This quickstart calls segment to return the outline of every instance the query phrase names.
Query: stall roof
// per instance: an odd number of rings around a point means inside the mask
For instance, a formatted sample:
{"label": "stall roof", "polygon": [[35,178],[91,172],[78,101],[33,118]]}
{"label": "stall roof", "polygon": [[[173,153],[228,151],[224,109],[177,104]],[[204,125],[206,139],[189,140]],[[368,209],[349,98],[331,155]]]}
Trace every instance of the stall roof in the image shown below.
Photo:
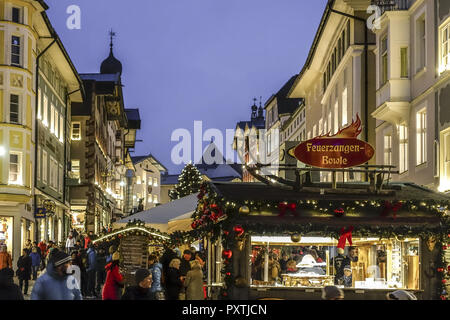
{"label": "stall roof", "polygon": [[[450,203],[450,197],[444,194],[420,186],[413,183],[395,183],[391,182],[389,185],[390,194],[377,194],[365,192],[363,188],[353,189],[342,187],[335,190],[327,189],[326,194],[320,194],[320,187],[310,188],[304,188],[304,190],[296,191],[291,189],[274,186],[270,186],[262,183],[251,183],[237,182],[233,183],[223,182],[210,182],[214,190],[219,194],[229,200],[241,201],[245,200],[264,201],[285,201],[308,200],[377,200],[381,199],[392,200],[432,200],[444,203]],[[359,183],[360,188],[366,185],[369,189],[369,183]]]}
{"label": "stall roof", "polygon": [[127,223],[135,219],[140,220],[148,224],[167,224],[171,220],[180,216],[188,213],[192,214],[195,210],[197,206],[197,200],[198,202],[197,194],[194,194],[178,199],[162,205],[157,206],[148,210],[140,212],[122,219],[116,223],[122,224]]}

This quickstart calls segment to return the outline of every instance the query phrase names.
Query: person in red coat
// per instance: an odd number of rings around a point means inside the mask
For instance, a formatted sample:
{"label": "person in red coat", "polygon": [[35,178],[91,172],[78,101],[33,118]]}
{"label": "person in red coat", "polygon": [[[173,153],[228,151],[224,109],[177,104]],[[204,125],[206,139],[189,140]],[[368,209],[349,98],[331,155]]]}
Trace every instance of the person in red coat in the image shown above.
{"label": "person in red coat", "polygon": [[120,300],[121,296],[120,292],[122,287],[124,286],[124,279],[123,275],[119,272],[119,262],[120,256],[118,252],[115,252],[112,256],[112,262],[106,265],[105,268],[107,272],[105,284],[103,288],[102,295],[102,300]]}

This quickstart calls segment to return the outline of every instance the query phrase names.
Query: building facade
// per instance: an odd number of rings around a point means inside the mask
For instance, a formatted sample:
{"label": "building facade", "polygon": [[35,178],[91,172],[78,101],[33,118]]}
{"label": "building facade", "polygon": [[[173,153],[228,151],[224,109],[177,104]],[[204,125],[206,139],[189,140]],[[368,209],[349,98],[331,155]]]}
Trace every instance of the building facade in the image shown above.
{"label": "building facade", "polygon": [[135,168],[136,179],[135,192],[138,203],[137,211],[142,211],[150,209],[161,203],[161,174],[168,171],[155,157],[151,155],[143,156],[131,157]]}
{"label": "building facade", "polygon": [[442,191],[450,190],[449,149],[450,144],[448,111],[450,94],[449,39],[450,14],[448,1],[417,0],[413,1],[395,1],[396,7],[383,7],[379,27],[373,29],[376,34],[376,107],[373,115],[377,120],[377,129],[376,154],[378,163],[395,165],[400,173],[393,178],[398,181],[412,181],[418,184]]}
{"label": "building facade", "polygon": [[[359,138],[375,146],[375,119],[369,116],[375,109],[375,56],[372,51],[375,47],[375,34],[369,30],[365,33],[366,29],[367,9],[371,1],[336,0],[329,1],[323,15],[317,32],[305,64],[288,95],[290,97],[304,98],[306,111],[306,139],[310,139],[320,135],[328,134],[332,135],[353,122],[358,114],[361,121],[361,127],[362,131]],[[338,180],[358,180],[362,178],[357,174],[352,175],[346,174],[338,174]],[[331,173],[320,172],[320,177],[315,177],[323,181],[331,181]],[[368,163],[375,164],[375,157]]]}
{"label": "building facade", "polygon": [[100,73],[86,74],[80,74],[86,93],[85,102],[72,108],[71,155],[71,177],[70,198],[71,210],[74,220],[74,225],[84,232],[92,231],[97,234],[110,226],[112,222],[122,217],[132,205],[130,195],[133,190],[134,172],[129,150],[134,147],[136,132],[140,127],[139,112],[130,112],[130,121],[128,120],[123,98],[121,76],[123,64],[113,56],[112,35],[109,57],[101,63]]}

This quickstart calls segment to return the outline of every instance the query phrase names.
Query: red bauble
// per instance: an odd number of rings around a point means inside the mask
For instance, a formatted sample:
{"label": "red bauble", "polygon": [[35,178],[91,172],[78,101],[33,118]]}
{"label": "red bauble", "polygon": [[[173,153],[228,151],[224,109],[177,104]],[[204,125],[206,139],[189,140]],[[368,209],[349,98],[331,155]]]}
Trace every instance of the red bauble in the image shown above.
{"label": "red bauble", "polygon": [[223,296],[227,296],[228,295],[227,292],[223,292]]}
{"label": "red bauble", "polygon": [[440,297],[441,300],[447,300],[446,296],[442,295]]}
{"label": "red bauble", "polygon": [[229,272],[227,272],[226,275],[229,276],[232,274]]}
{"label": "red bauble", "polygon": [[343,208],[338,208],[334,210],[334,212],[335,216],[339,217],[343,216],[345,212]]}
{"label": "red bauble", "polygon": [[225,231],[227,230],[223,231],[224,235],[228,236],[229,235],[229,231]]}
{"label": "red bauble", "polygon": [[240,236],[244,233],[244,229],[241,227],[243,226],[237,225],[233,228],[233,231],[239,236]]}
{"label": "red bauble", "polygon": [[448,246],[447,248],[447,245],[446,245],[442,246],[443,251],[444,250],[447,250]]}
{"label": "red bauble", "polygon": [[445,279],[443,279],[442,282],[444,284],[448,281]]}
{"label": "red bauble", "polygon": [[443,272],[444,270],[444,268],[437,268],[438,273],[439,272]]}
{"label": "red bauble", "polygon": [[193,223],[192,221],[191,227],[192,229],[196,229],[198,225],[197,224],[195,220]]}
{"label": "red bauble", "polygon": [[222,252],[222,256],[225,258],[230,259],[232,256],[232,251],[228,249],[229,250],[225,250]]}
{"label": "red bauble", "polygon": [[294,211],[295,211],[297,206],[296,203],[289,203],[291,204],[287,204],[289,205],[287,206],[289,210]]}

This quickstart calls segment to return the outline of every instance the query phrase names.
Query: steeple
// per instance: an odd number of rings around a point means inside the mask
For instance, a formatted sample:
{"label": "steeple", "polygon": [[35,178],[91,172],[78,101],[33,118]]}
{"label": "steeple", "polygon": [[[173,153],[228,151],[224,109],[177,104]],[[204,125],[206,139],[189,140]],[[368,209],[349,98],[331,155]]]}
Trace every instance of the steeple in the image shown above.
{"label": "steeple", "polygon": [[111,29],[109,33],[110,37],[110,53],[108,57],[102,63],[100,69],[100,73],[105,74],[114,74],[118,73],[121,74],[122,72],[122,66],[121,62],[114,57],[113,52],[113,39],[116,35],[116,33]]}
{"label": "steeple", "polygon": [[257,108],[256,103],[257,99],[255,97],[254,99],[253,98],[254,102],[254,103],[251,107],[252,112],[251,115],[251,120],[252,120],[256,119],[257,115],[258,106]]}
{"label": "steeple", "polygon": [[262,105],[262,96],[260,96],[260,101],[258,111],[258,117],[259,119],[263,119],[264,117]]}

